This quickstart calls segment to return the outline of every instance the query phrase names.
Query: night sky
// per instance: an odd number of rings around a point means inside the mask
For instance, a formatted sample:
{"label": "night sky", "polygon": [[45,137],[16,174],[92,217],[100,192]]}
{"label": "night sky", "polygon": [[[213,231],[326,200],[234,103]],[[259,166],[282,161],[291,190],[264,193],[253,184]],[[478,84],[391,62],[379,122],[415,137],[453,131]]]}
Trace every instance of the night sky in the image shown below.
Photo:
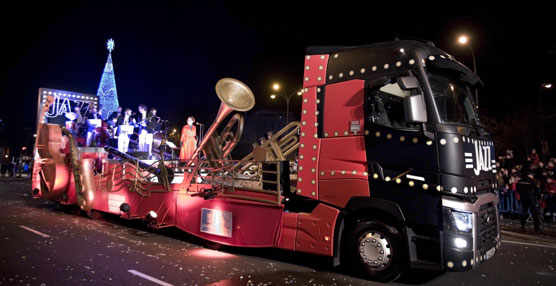
{"label": "night sky", "polygon": [[[523,3],[513,7],[506,6],[488,7],[475,3],[459,1],[457,7],[445,1],[435,4],[415,0],[413,4],[391,1],[366,1],[366,5],[344,1],[327,2],[237,1],[230,3],[211,1],[121,1],[67,2],[33,4],[19,1],[23,3],[3,7],[2,28],[4,55],[1,66],[0,116],[10,137],[9,145],[24,144],[25,137],[20,130],[35,130],[38,88],[43,87],[95,94],[97,89],[107,56],[106,41],[113,37],[116,47],[112,54],[118,94],[121,105],[135,110],[140,103],[157,108],[162,117],[170,120],[171,126],[181,126],[188,115],[195,115],[200,122],[209,124],[220,103],[214,91],[214,85],[221,77],[234,77],[248,84],[255,93],[257,104],[255,108],[285,109],[284,101],[273,102],[269,97],[272,83],[279,82],[289,92],[301,88],[305,47],[313,45],[361,45],[393,40],[397,35],[429,40],[472,69],[471,53],[467,48],[457,45],[457,35],[467,32],[476,56],[478,73],[487,87],[479,92],[481,113],[499,117],[516,111],[519,107],[538,104],[540,84],[547,82],[556,83],[556,26],[550,8]],[[292,101],[293,111],[298,111],[300,101]],[[545,92],[544,96],[553,98],[556,94],[553,90]]]}

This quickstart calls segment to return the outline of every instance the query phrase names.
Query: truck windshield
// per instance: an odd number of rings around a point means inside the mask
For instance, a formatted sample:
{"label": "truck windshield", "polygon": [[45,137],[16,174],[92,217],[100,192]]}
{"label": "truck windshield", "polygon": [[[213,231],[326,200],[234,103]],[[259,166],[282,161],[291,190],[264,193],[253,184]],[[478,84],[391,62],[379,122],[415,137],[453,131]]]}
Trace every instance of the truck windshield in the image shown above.
{"label": "truck windshield", "polygon": [[430,84],[442,123],[463,124],[471,124],[478,122],[472,98],[471,88],[462,81],[458,80],[440,74],[430,73]]}

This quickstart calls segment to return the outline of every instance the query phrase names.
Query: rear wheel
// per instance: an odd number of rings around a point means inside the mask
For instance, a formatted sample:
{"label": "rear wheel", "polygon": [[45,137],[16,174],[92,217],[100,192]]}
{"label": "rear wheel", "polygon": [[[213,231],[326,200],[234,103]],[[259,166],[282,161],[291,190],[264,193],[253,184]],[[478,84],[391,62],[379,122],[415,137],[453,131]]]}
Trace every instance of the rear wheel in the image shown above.
{"label": "rear wheel", "polygon": [[405,260],[406,252],[403,243],[402,235],[399,230],[395,227],[379,221],[367,220],[358,222],[353,231],[348,244],[348,256],[349,262],[357,272],[369,278],[379,281],[392,281],[400,277],[405,267]]}
{"label": "rear wheel", "polygon": [[213,250],[220,250],[224,248],[224,245],[223,245],[219,243],[210,241],[203,239],[202,244],[205,248]]}
{"label": "rear wheel", "polygon": [[86,211],[85,213],[88,218],[94,220],[101,220],[103,217],[103,213],[99,212],[101,211],[93,210],[88,210],[90,211]]}

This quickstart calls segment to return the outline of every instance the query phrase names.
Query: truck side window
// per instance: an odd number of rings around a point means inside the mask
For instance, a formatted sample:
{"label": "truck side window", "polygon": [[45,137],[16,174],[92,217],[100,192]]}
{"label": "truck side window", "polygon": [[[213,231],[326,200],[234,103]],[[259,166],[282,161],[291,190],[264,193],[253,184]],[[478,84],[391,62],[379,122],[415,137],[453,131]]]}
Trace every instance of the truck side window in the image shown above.
{"label": "truck side window", "polygon": [[369,98],[369,114],[371,122],[392,128],[407,129],[418,129],[418,125],[407,123],[405,120],[403,98],[412,94],[413,92],[403,90],[399,87],[394,78],[386,83],[379,85],[370,87]]}

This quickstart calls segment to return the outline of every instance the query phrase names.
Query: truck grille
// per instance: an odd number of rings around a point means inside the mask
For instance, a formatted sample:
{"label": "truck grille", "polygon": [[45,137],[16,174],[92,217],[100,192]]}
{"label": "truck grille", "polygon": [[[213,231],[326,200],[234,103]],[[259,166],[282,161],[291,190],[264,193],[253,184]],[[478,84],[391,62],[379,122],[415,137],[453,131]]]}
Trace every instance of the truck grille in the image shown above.
{"label": "truck grille", "polygon": [[478,227],[477,248],[480,249],[485,245],[491,246],[491,245],[495,244],[495,240],[498,235],[497,216],[496,209],[493,205],[489,207],[480,211],[478,215]]}

